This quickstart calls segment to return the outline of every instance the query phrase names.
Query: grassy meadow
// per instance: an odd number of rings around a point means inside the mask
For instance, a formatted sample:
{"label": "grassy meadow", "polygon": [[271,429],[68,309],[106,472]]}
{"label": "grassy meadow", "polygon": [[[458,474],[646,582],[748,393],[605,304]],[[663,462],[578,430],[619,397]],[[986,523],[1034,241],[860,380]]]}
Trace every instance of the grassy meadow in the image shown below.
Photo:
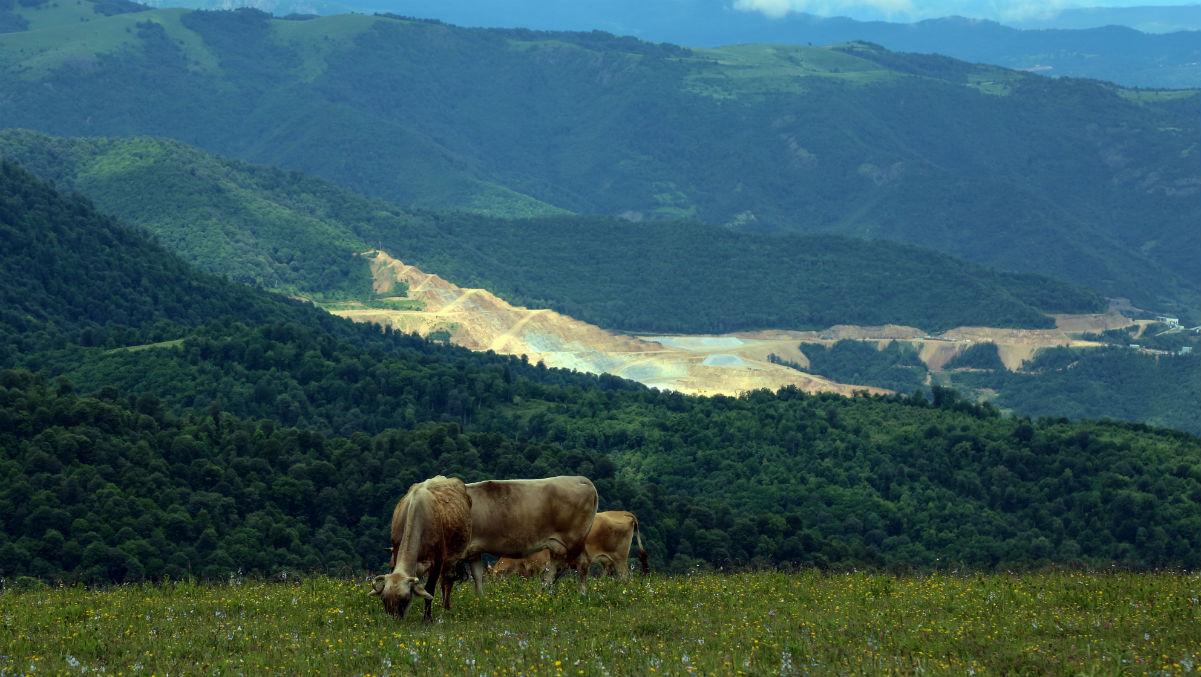
{"label": "grassy meadow", "polygon": [[434,625],[423,624],[416,604],[402,621],[389,618],[362,583],[323,577],[290,582],[169,583],[126,586],[94,591],[76,587],[0,592],[0,674],[104,672],[110,674],[244,673],[548,675],[601,674],[837,674],[862,673],[1005,674],[1181,674],[1201,668],[1201,574],[1060,573],[902,577],[868,574],[721,574],[600,580],[587,598],[580,598],[571,583],[545,594],[536,583],[518,580],[495,581],[482,599],[460,587],[452,612],[436,609]]}

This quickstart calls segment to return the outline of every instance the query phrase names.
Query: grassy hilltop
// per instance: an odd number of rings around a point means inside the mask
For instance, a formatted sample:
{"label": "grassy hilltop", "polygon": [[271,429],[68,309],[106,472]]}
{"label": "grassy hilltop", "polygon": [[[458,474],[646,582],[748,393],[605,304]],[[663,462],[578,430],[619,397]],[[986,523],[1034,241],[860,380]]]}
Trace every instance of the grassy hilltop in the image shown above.
{"label": "grassy hilltop", "polygon": [[0,604],[21,614],[6,614],[0,627],[0,671],[65,673],[85,669],[121,673],[586,675],[603,674],[1038,674],[1183,674],[1201,664],[1201,577],[1181,574],[1068,574],[904,577],[858,574],[809,574],[713,574],[598,581],[584,600],[568,584],[548,595],[533,582],[511,580],[492,584],[483,600],[460,588],[452,612],[435,609],[435,625],[423,625],[415,607],[402,622],[387,616],[362,584],[322,578],[293,583],[170,584],[120,587],[97,591],[69,588],[0,592]]}

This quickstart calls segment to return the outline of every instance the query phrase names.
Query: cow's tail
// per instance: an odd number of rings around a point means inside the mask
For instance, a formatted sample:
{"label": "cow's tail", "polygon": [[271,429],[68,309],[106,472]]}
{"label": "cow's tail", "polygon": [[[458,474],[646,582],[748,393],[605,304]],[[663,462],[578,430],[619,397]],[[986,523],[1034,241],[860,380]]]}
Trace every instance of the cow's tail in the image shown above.
{"label": "cow's tail", "polygon": [[643,545],[640,532],[639,523],[637,517],[631,513],[634,521],[634,531],[638,547],[638,556],[641,567],[641,572],[644,576],[650,573],[648,561],[648,555],[646,550]]}

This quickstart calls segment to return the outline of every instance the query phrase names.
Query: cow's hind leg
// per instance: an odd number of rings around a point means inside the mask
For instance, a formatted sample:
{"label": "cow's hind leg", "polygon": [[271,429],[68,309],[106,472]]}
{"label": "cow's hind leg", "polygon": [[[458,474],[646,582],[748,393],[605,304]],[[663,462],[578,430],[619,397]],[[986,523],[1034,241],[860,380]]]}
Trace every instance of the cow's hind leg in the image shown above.
{"label": "cow's hind leg", "polygon": [[470,561],[469,565],[470,573],[474,583],[475,590],[477,595],[483,595],[483,582],[485,571],[484,563],[481,557],[476,557]]}

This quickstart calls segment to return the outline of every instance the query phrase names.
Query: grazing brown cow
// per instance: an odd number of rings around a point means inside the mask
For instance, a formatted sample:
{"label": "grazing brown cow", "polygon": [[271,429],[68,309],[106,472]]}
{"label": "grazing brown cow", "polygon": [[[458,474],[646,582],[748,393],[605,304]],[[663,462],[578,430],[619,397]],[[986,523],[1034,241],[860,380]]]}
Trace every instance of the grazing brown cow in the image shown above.
{"label": "grazing brown cow", "polygon": [[[392,554],[390,564],[391,573],[375,577],[371,594],[380,596],[387,612],[399,618],[403,617],[415,594],[425,599],[424,619],[432,622],[433,589],[441,579],[444,605],[448,609],[453,578],[442,574],[454,571],[454,565],[463,557],[472,534],[472,502],[461,479],[438,476],[413,485],[395,507],[392,518]],[[420,578],[427,574],[428,580],[423,589]]]}
{"label": "grazing brown cow", "polygon": [[595,517],[598,500],[596,489],[590,480],[581,476],[561,476],[544,479],[524,480],[490,480],[465,485],[471,500],[472,529],[470,542],[465,553],[478,594],[482,592],[484,566],[482,557],[485,553],[500,557],[523,558],[543,550],[549,551],[549,571],[546,582],[552,584],[560,567],[573,566],[580,572],[580,593],[587,592],[587,562],[583,556],[586,537]]}
{"label": "grazing brown cow", "polygon": [[[632,537],[637,537],[639,559],[643,575],[649,573],[647,554],[642,542],[637,518],[633,513],[622,511],[608,511],[597,514],[586,540],[584,557],[587,565],[600,564],[603,571],[624,578],[628,575],[628,560]],[[513,575],[529,578],[545,570],[550,561],[549,554],[544,551],[520,559],[502,558],[491,568],[491,573],[498,576]]]}

